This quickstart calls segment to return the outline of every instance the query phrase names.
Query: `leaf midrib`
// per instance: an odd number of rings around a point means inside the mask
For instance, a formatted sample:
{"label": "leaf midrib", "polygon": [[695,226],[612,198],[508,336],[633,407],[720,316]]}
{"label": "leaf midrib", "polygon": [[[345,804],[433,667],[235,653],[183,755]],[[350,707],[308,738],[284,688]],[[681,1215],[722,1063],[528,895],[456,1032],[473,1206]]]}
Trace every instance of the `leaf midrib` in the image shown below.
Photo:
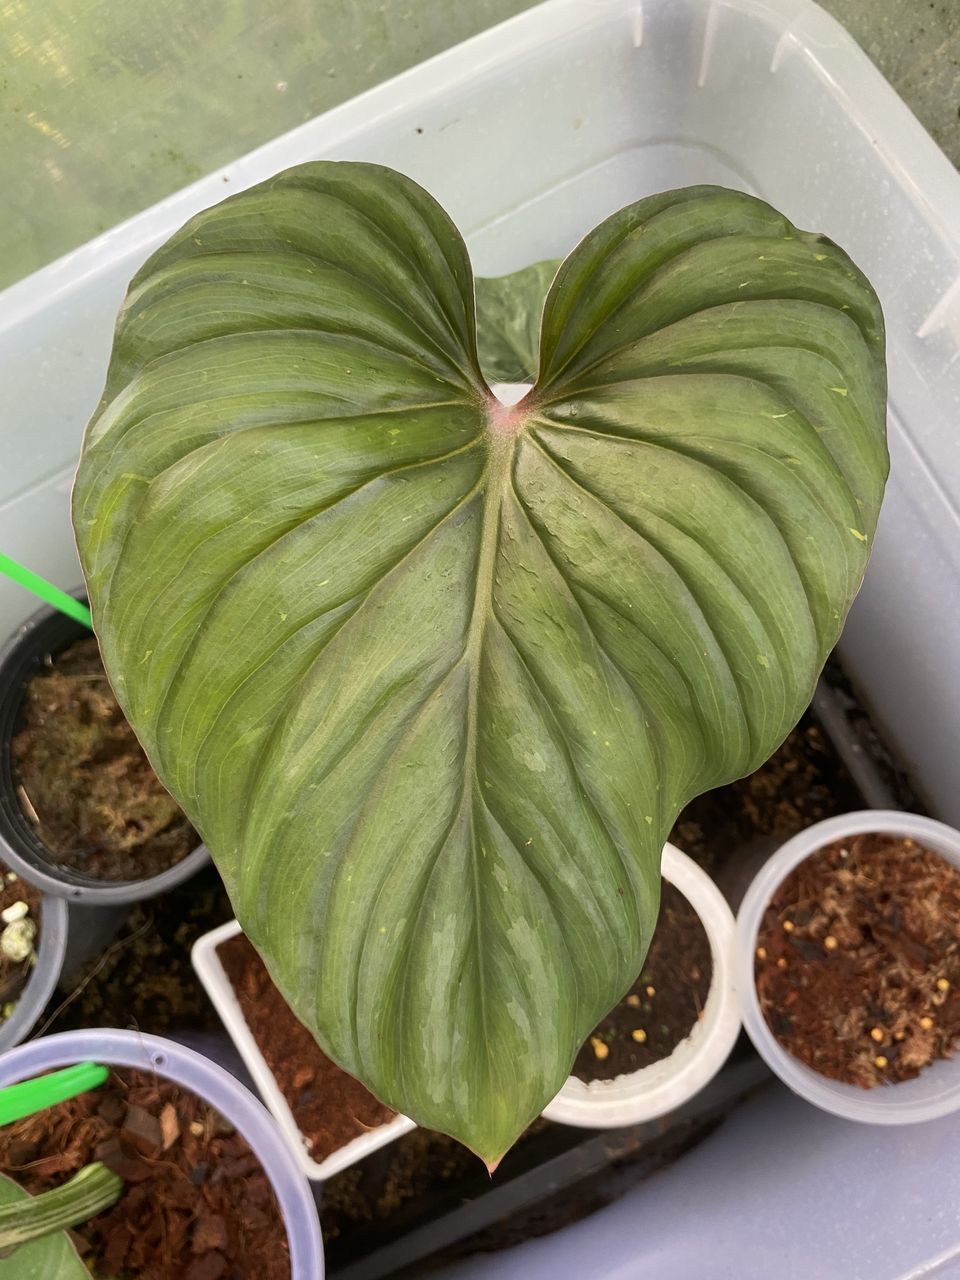
{"label": "leaf midrib", "polygon": [[[488,460],[475,593],[464,654],[468,675],[466,730],[461,809],[472,802],[475,786],[481,799],[477,769],[477,750],[480,676],[482,649],[488,621],[493,614],[493,588],[499,544],[502,506],[516,448],[517,434],[496,429],[488,409],[487,438]],[[487,996],[483,962],[480,956],[482,934],[480,917],[481,887],[479,860],[474,820],[471,812],[469,825],[474,832],[471,863],[473,887],[476,964],[482,1041],[489,1054],[491,1042],[486,1029]]]}

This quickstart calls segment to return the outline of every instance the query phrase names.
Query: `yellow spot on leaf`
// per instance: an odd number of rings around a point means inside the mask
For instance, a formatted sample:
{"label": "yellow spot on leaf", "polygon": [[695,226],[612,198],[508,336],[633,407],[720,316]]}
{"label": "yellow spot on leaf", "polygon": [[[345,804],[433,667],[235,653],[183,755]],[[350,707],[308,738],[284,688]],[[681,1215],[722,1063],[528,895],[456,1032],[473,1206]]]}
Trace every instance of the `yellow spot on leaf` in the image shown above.
{"label": "yellow spot on leaf", "polygon": [[53,141],[62,148],[70,147],[70,140],[60,129],[49,121],[38,116],[36,112],[32,110],[26,113],[26,118],[32,127],[45,137]]}
{"label": "yellow spot on leaf", "polygon": [[848,396],[848,389],[843,387],[830,387],[829,390],[834,393],[838,394],[844,397]]}
{"label": "yellow spot on leaf", "polygon": [[849,527],[848,531],[861,542],[865,543],[869,542],[867,536],[863,533],[855,528]]}

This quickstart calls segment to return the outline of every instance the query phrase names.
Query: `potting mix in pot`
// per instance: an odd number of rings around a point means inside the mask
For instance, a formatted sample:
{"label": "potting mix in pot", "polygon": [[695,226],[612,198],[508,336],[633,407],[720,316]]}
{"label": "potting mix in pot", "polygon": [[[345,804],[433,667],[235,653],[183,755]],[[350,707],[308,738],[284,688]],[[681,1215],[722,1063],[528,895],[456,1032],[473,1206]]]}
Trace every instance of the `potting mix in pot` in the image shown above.
{"label": "potting mix in pot", "polygon": [[776,1039],[799,1060],[826,1077],[866,1088],[913,1078],[933,1061],[952,1055],[960,1046],[960,872],[939,855],[908,838],[872,833],[834,842],[801,863],[780,885],[765,912],[756,942],[755,979],[761,1009]]}
{"label": "potting mix in pot", "polygon": [[641,975],[625,998],[602,1020],[579,1051],[572,1071],[581,1081],[606,1080],[635,1072],[669,1056],[691,1033],[704,1009],[713,973],[709,940],[696,912],[679,890],[664,880],[662,887],[660,913]]}
{"label": "potting mix in pot", "polygon": [[43,667],[26,683],[18,727],[9,749],[20,807],[53,861],[105,881],[138,880],[154,876],[181,860],[201,842],[177,803],[160,783],[119,706],[104,671],[96,639],[92,635],[45,659]]}
{"label": "potting mix in pot", "polygon": [[311,1156],[318,1163],[360,1135],[393,1119],[396,1113],[379,1102],[361,1083],[339,1068],[322,1052],[311,1033],[300,1023],[277,990],[256,950],[242,933],[217,946],[217,954],[237,996],[243,1015],[289,1106]]}
{"label": "potting mix in pot", "polygon": [[41,894],[0,862],[0,1026],[12,1015],[17,1001],[27,985],[36,961],[41,924]]}
{"label": "potting mix in pot", "polygon": [[93,1161],[100,1161],[123,1180],[124,1190],[114,1205],[73,1229],[78,1252],[97,1280],[241,1280],[291,1280],[287,1236],[273,1190],[256,1156],[234,1127],[198,1097],[168,1079],[120,1068],[99,1088],[0,1128],[0,1168],[28,1193],[39,1194],[61,1184]]}

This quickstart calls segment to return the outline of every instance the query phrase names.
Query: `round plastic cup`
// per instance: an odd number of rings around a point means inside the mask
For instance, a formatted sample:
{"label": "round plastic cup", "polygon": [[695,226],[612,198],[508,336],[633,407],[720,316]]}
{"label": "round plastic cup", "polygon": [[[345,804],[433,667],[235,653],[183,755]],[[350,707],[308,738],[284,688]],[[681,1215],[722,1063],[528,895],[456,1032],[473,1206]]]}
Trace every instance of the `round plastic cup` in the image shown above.
{"label": "round plastic cup", "polygon": [[662,877],[680,891],[697,912],[710,944],[712,964],[711,983],[702,1015],[687,1038],[666,1058],[628,1075],[586,1083],[571,1075],[543,1113],[548,1120],[586,1128],[616,1128],[649,1121],[674,1110],[698,1093],[720,1071],[738,1036],[741,1024],[736,987],[736,939],[734,918],[727,903],[709,876],[678,848],[668,843],[663,848]]}
{"label": "round plastic cup", "polygon": [[44,894],[41,900],[39,933],[36,964],[23,991],[18,998],[12,1015],[0,1025],[0,1053],[13,1048],[29,1035],[54,991],[62,970],[66,953],[69,929],[69,909],[66,900]]}
{"label": "round plastic cup", "polygon": [[98,1029],[66,1032],[28,1042],[0,1056],[0,1088],[51,1070],[90,1061],[113,1067],[133,1068],[163,1076],[191,1091],[223,1115],[240,1132],[258,1158],[274,1190],[286,1230],[290,1252],[292,1280],[322,1280],[324,1273],[323,1247],[317,1209],[308,1182],[300,1172],[268,1112],[256,1098],[226,1071],[196,1052],[164,1038],[124,1030]]}
{"label": "round plastic cup", "polygon": [[[24,815],[17,798],[9,745],[15,735],[26,682],[40,667],[44,655],[61,652],[71,644],[91,634],[86,627],[47,605],[31,616],[0,650],[0,861],[46,894],[68,898],[74,902],[92,906],[131,904],[167,891],[189,878],[210,860],[206,848],[201,844],[178,863],[153,876],[134,881],[103,881],[56,863]],[[78,599],[87,599],[80,589],[72,593]]]}
{"label": "round plastic cup", "polygon": [[737,918],[739,975],[744,1025],[757,1051],[780,1080],[801,1097],[828,1112],[850,1120],[885,1125],[917,1123],[942,1117],[960,1108],[960,1056],[931,1063],[917,1078],[866,1089],[830,1079],[812,1070],[783,1048],[771,1031],[761,1011],[754,979],[755,949],[764,911],[780,884],[804,860],[828,844],[862,834],[880,833],[913,839],[960,869],[960,832],[933,819],[894,810],[864,810],[821,821],[788,841],[774,854],[755,877],[744,898]]}

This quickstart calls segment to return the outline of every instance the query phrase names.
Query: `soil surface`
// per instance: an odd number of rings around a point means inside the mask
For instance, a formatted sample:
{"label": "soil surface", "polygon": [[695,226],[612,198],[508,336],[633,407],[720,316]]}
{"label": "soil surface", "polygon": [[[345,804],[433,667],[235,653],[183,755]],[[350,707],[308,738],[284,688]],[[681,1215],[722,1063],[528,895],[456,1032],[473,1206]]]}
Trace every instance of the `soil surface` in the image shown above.
{"label": "soil surface", "polygon": [[303,1134],[311,1157],[318,1163],[356,1137],[393,1119],[397,1113],[380,1103],[361,1083],[339,1068],[320,1049],[310,1032],[300,1023],[282,997],[252,944],[242,933],[221,944],[216,950],[238,999],[243,1015]]}
{"label": "soil surface", "polygon": [[[223,1032],[222,1023],[194,972],[190,960],[190,947],[200,935],[233,918],[233,911],[218,873],[209,865],[173,890],[133,907],[115,939],[79,969],[65,973],[42,1026],[46,1032],[98,1026],[129,1028],[162,1035],[198,1031]],[[72,908],[71,929],[83,928],[82,909]]]}
{"label": "soil surface", "polygon": [[960,873],[937,854],[909,840],[877,833],[830,844],[807,859],[782,883],[766,911],[759,934],[755,970],[760,1005],[773,1034],[788,1051],[824,1076],[867,1088],[915,1077],[934,1060],[950,1056],[960,1045]]}
{"label": "soil surface", "polygon": [[54,861],[104,881],[133,880],[151,877],[177,863],[201,842],[198,836],[153,771],[131,727],[124,718],[104,672],[95,637],[80,640],[55,657],[46,657],[44,668],[27,682],[18,731],[11,744],[12,765],[21,809]]}
{"label": "soil surface", "polygon": [[696,912],[680,891],[664,880],[658,921],[641,974],[625,998],[601,1021],[579,1051],[572,1072],[580,1081],[607,1080],[637,1071],[668,1056],[689,1035],[701,1015],[709,991],[712,974],[712,962],[709,941]]}
{"label": "soil surface", "polygon": [[258,1161],[241,1135],[201,1100],[169,1081],[137,1071],[115,1071],[102,1087],[0,1129],[0,1166],[26,1190],[34,1194],[62,1183],[92,1160],[100,1160],[122,1177],[126,1188],[116,1204],[72,1232],[83,1259],[104,1280],[291,1280],[286,1234],[272,1188]]}
{"label": "soil surface", "polygon": [[[0,950],[0,1027],[12,1013],[31,976],[39,948],[41,924],[41,895],[39,891],[21,880],[0,861],[0,912],[11,911],[20,918],[23,909],[17,904],[26,903],[27,912],[21,916],[24,923],[11,921],[12,929],[31,943],[32,951],[21,960],[15,960]],[[0,921],[0,935],[10,926]]]}
{"label": "soil surface", "polygon": [[336,1266],[343,1252],[350,1253],[351,1238],[359,1233],[363,1244],[389,1244],[394,1237],[425,1217],[433,1218],[502,1184],[537,1153],[531,1162],[538,1163],[556,1153],[548,1147],[551,1137],[565,1130],[538,1117],[519,1138],[498,1169],[493,1182],[480,1160],[463,1145],[446,1135],[419,1127],[324,1182],[320,1216],[326,1245],[335,1245],[327,1263]]}
{"label": "soil surface", "polygon": [[371,1222],[391,1218],[405,1205],[475,1171],[479,1163],[476,1156],[452,1138],[426,1129],[415,1129],[362,1162],[355,1164],[325,1182],[321,1218],[325,1242],[329,1243],[358,1222]]}
{"label": "soil surface", "polygon": [[862,807],[862,797],[819,725],[808,711],[778,750],[761,768],[744,778],[695,798],[680,814],[670,838],[681,849],[713,874],[748,850],[758,848],[765,853],[773,852],[779,843],[820,820]]}

